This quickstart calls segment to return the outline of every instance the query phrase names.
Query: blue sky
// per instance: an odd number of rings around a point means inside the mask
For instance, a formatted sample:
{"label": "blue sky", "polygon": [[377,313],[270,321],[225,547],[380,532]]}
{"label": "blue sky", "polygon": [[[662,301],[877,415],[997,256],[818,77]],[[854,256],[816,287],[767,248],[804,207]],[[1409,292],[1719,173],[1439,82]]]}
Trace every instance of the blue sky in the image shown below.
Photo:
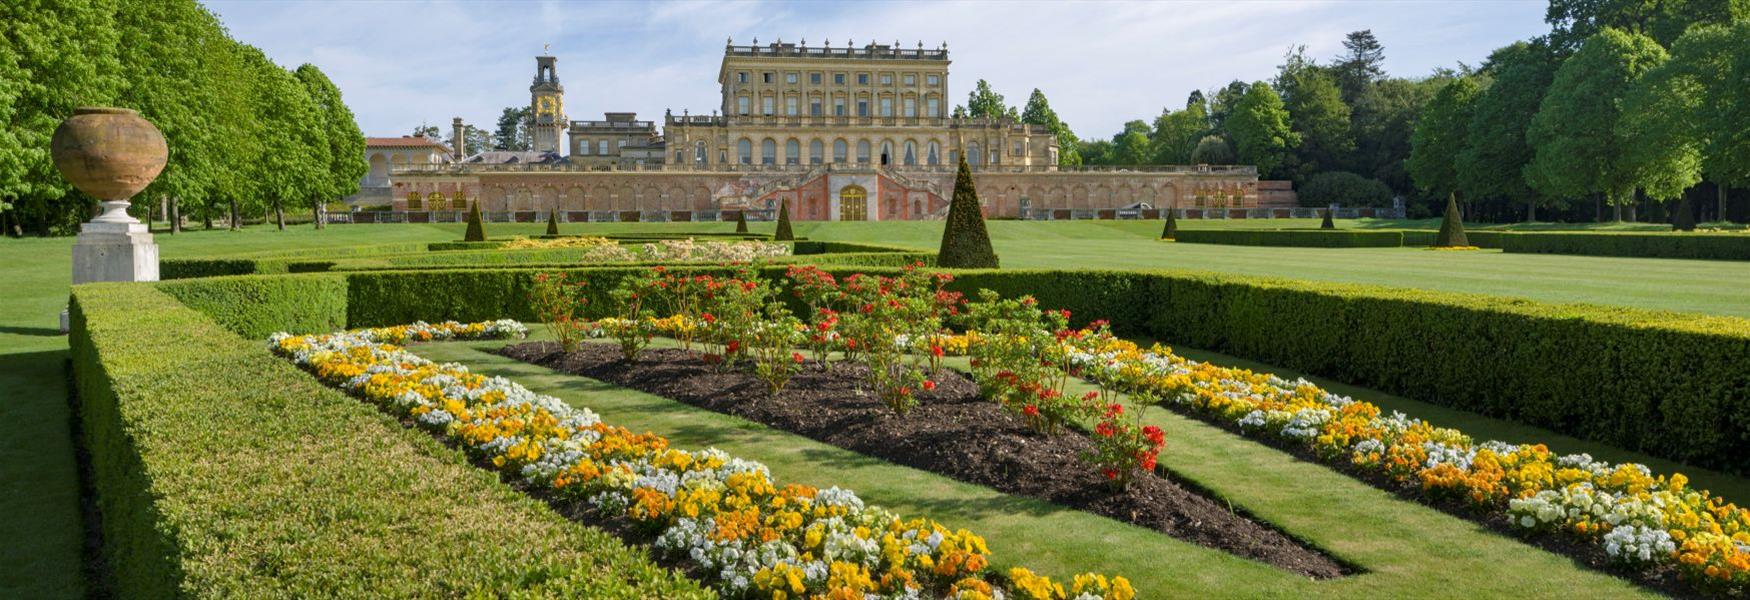
{"label": "blue sky", "polygon": [[357,1],[347,2],[208,1],[237,39],[258,46],[283,66],[315,62],[338,84],[367,135],[401,135],[426,122],[446,131],[453,116],[489,129],[503,106],[527,104],[527,87],[543,44],[553,45],[571,119],[599,118],[603,111],[634,111],[652,119],[668,108],[706,114],[717,105],[716,72],[726,37],[738,43],[805,40],[810,44],[898,40],[903,46],[949,44],[951,92],[957,104],[981,77],[1018,107],[1036,86],[1044,91],[1059,115],[1083,137],[1109,137],[1131,118],[1151,119],[1165,107],[1180,108],[1189,90],[1215,88],[1233,79],[1268,79],[1290,45],[1303,44],[1321,62],[1339,54],[1345,33],[1371,28],[1385,47],[1387,70],[1394,75],[1421,76],[1440,66],[1480,62],[1493,48],[1546,32],[1542,1],[1289,1],[1014,3],[982,2],[489,2]]}

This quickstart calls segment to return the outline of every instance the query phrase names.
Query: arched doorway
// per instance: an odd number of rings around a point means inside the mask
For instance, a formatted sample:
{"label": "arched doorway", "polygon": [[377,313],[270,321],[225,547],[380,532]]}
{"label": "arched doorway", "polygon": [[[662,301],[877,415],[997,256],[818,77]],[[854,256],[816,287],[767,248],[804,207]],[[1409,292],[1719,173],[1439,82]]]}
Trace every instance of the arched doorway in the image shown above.
{"label": "arched doorway", "polygon": [[839,221],[862,221],[867,220],[867,192],[863,187],[856,185],[848,185],[841,189],[839,194],[840,206]]}

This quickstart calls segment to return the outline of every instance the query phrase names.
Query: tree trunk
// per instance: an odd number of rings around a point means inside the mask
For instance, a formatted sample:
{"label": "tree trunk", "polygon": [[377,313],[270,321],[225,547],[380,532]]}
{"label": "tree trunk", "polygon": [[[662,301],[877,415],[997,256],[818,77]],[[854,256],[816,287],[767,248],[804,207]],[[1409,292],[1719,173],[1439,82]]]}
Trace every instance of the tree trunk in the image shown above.
{"label": "tree trunk", "polygon": [[1613,222],[1623,222],[1623,208],[1621,202],[1612,202],[1613,214]]}
{"label": "tree trunk", "polygon": [[238,203],[236,198],[232,197],[230,200],[230,230],[238,230],[241,228],[241,224]]}
{"label": "tree trunk", "polygon": [[175,235],[181,231],[181,215],[180,211],[179,198],[171,198],[169,204],[168,209],[169,231],[170,235]]}
{"label": "tree trunk", "polygon": [[202,208],[202,212],[204,223],[204,227],[207,231],[213,229],[213,213],[210,201],[207,205]]}
{"label": "tree trunk", "polygon": [[1637,221],[1637,203],[1631,200],[1630,202],[1626,203],[1625,212],[1627,221],[1632,223]]}
{"label": "tree trunk", "polygon": [[283,208],[280,200],[276,197],[274,201],[274,208],[277,228],[280,232],[285,230],[285,225]]}
{"label": "tree trunk", "polygon": [[1527,210],[1525,222],[1528,223],[1534,223],[1536,220],[1536,207],[1535,200],[1527,200],[1526,205]]}
{"label": "tree trunk", "polygon": [[1718,210],[1717,221],[1724,223],[1728,223],[1727,214],[1728,188],[1724,183],[1716,183]]}

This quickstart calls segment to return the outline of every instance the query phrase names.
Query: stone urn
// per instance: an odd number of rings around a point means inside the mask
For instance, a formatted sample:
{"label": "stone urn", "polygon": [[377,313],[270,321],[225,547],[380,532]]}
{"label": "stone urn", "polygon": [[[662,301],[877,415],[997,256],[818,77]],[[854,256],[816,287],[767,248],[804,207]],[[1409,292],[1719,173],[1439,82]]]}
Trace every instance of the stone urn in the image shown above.
{"label": "stone urn", "polygon": [[157,128],[132,109],[100,107],[80,107],[55,130],[50,145],[51,154],[59,172],[75,187],[102,202],[104,212],[92,221],[98,223],[138,223],[127,214],[128,200],[152,182],[166,165],[168,150],[164,137]]}

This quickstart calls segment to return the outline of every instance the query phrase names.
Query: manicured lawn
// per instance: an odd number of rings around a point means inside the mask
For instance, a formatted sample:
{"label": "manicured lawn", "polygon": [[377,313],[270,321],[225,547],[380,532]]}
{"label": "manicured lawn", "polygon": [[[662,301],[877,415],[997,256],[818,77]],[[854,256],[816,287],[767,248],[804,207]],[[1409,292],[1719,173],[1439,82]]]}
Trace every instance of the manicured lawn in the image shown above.
{"label": "manicured lawn", "polygon": [[1133,526],[1036,501],[1014,497],[846,451],[754,423],[646,394],[522,363],[486,352],[504,342],[421,344],[413,349],[431,360],[461,362],[482,373],[509,377],[532,389],[599,412],[607,422],[659,433],[683,448],[715,447],[769,465],[777,479],[824,487],[835,485],[855,490],[865,499],[907,515],[924,516],[985,535],[1000,566],[1023,563],[1057,575],[1089,569],[1124,574],[1148,597],[1218,596],[1225,597],[1487,597],[1507,595],[1597,597],[1650,596],[1644,590],[1422,505],[1404,501],[1321,466],[1163,410],[1150,410],[1146,419],[1166,429],[1169,442],[1161,464],[1291,533],[1361,567],[1366,572],[1334,580],[1314,581]]}

